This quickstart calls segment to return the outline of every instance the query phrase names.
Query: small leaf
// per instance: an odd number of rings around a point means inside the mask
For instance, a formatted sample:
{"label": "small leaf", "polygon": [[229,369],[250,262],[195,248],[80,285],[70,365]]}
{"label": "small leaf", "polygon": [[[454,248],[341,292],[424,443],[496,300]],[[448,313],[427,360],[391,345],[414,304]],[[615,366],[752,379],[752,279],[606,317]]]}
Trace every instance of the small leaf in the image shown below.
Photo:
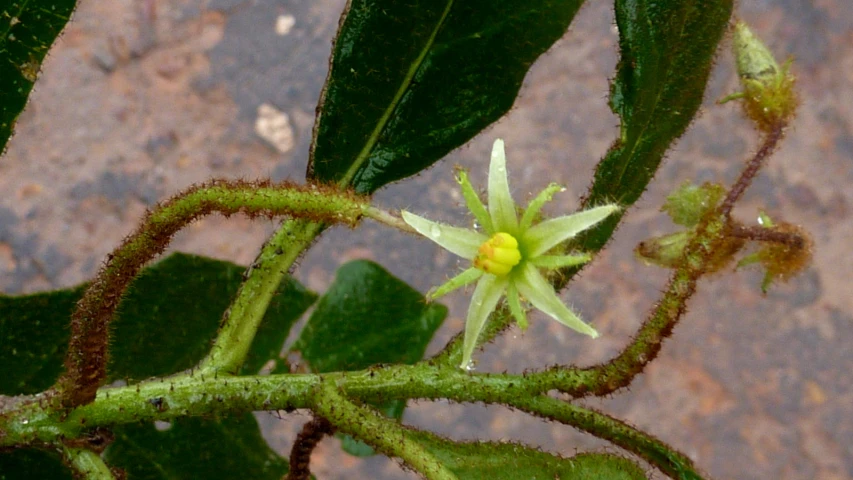
{"label": "small leaf", "polygon": [[6,0],[0,10],[0,154],[5,151],[5,147],[13,131],[15,122],[25,106],[46,54],[70,18],[77,0]]}
{"label": "small leaf", "polygon": [[427,432],[410,430],[407,435],[418,441],[461,480],[501,480],[536,479],[585,480],[589,479],[606,480],[643,480],[647,478],[641,468],[628,459],[616,455],[585,453],[569,458],[563,458],[519,444],[511,443],[481,442],[455,442]]}
{"label": "small leaf", "polygon": [[[177,253],[148,268],[134,281],[120,307],[111,342],[110,378],[136,380],[173,373],[192,367],[207,353],[223,313],[240,285],[244,268],[227,262]],[[69,318],[85,287],[17,297],[0,296],[0,394],[29,394],[41,391],[51,386],[62,371],[62,362],[67,348]],[[243,370],[248,373],[256,373],[267,361],[277,359],[291,326],[313,302],[317,297],[292,279],[283,283],[282,290],[273,301],[255,339]]]}
{"label": "small leaf", "polygon": [[343,265],[338,271],[335,280],[326,293],[322,296],[293,349],[301,351],[303,359],[318,373],[362,369],[378,363],[413,363],[421,359],[431,338],[446,316],[447,310],[443,305],[433,303],[427,304],[421,294],[373,262],[358,260]]}
{"label": "small leaf", "polygon": [[[378,363],[413,363],[421,359],[429,342],[447,314],[446,306],[434,303],[426,304],[422,295],[375,263],[367,261],[353,261],[340,268],[332,285],[321,299],[293,348],[301,351],[303,358],[315,373],[362,369]],[[343,449],[356,456],[366,456],[375,453],[369,446],[347,435],[343,437]],[[402,418],[405,402],[394,401],[375,406],[387,415],[397,419]]]}
{"label": "small leaf", "polygon": [[690,227],[697,225],[705,214],[716,208],[726,193],[725,188],[719,184],[706,182],[700,186],[694,185],[687,181],[667,196],[666,201],[661,210],[667,213],[675,224]]}
{"label": "small leaf", "polygon": [[[173,373],[193,367],[206,355],[217,332],[221,318],[239,288],[245,268],[231,263],[186,254],[176,253],[149,268],[134,281],[127,296],[120,304],[119,315],[114,324],[109,373],[110,379],[140,380]],[[261,325],[244,369],[245,373],[255,374],[269,359],[277,359],[291,326],[313,302],[316,296],[290,278],[282,283],[279,294],[273,301]]]}
{"label": "small leaf", "polygon": [[70,335],[69,325],[70,316],[83,292],[84,287],[80,286],[70,289],[14,297],[0,296],[0,365],[0,395],[34,394],[49,388],[63,371],[63,361]]}
{"label": "small leaf", "polygon": [[[621,118],[621,134],[597,168],[593,185],[585,201],[585,207],[614,202],[626,208],[636,202],[654,175],[673,141],[682,135],[694,117],[701,103],[717,46],[726,28],[732,9],[732,0],[708,2],[703,0],[663,0],[651,2],[616,0],[616,20],[620,35],[620,59],[611,89],[610,107]],[[615,214],[583,236],[582,250],[598,251],[613,233],[621,216]]]}
{"label": "small leaf", "polygon": [[337,182],[353,186],[358,193],[370,193],[386,184],[414,174],[428,167],[506,113],[512,105],[527,71],[535,60],[563,35],[583,0],[491,0],[407,2],[392,0],[353,0],[344,15],[333,52],[331,69],[322,95],[307,177],[326,183]]}
{"label": "small leaf", "polygon": [[115,431],[116,440],[106,449],[104,456],[108,465],[126,470],[129,480],[203,479],[218,480],[244,478],[256,480],[280,480],[288,470],[288,462],[271,450],[261,435],[258,424],[251,413],[215,420],[188,417],[177,419],[160,431],[152,423],[119,426]]}

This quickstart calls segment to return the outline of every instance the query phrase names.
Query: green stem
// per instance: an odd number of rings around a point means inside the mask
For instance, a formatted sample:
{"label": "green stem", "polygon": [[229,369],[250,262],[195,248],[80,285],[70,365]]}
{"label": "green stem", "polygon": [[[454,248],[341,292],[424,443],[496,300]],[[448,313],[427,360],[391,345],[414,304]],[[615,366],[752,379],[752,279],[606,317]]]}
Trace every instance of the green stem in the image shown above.
{"label": "green stem", "polygon": [[298,258],[306,250],[325,227],[323,224],[299,219],[287,220],[264,246],[247,274],[246,280],[241,286],[226,316],[212,347],[207,356],[200,364],[200,372],[204,374],[236,374],[244,362],[261,321],[280,284]]}
{"label": "green stem", "polygon": [[316,412],[325,418],[342,432],[347,433],[367,443],[389,457],[399,458],[408,466],[429,480],[457,480],[456,476],[442,464],[439,460],[420,444],[405,435],[404,427],[394,421],[368,408],[356,405],[347,398],[340,394],[333,382],[323,381],[315,397]]}
{"label": "green stem", "polygon": [[540,417],[570,425],[617,445],[641,457],[670,477],[679,480],[701,480],[702,476],[687,456],[673,449],[658,439],[606,414],[546,396],[538,396],[520,399],[513,404],[516,408]]}
{"label": "green stem", "polygon": [[[71,337],[65,361],[65,372],[54,387],[60,394],[59,400],[66,408],[82,405],[93,400],[106,375],[109,324],[125,290],[147,262],[164,251],[174,234],[189,223],[205,215],[216,212],[227,216],[240,212],[252,217],[261,215],[270,217],[286,215],[309,219],[314,222],[303,221],[301,225],[310,225],[297,240],[298,248],[291,249],[281,262],[289,266],[320,230],[320,222],[356,224],[369,206],[367,199],[326,187],[313,185],[271,184],[266,182],[214,181],[191,188],[172,198],[147,215],[138,229],[132,234],[111,254],[79,302],[71,320]],[[271,293],[278,285],[269,278],[261,278],[260,298]],[[237,328],[235,342],[244,339],[245,330]],[[281,267],[282,272],[270,272],[272,279],[282,277],[287,269]],[[248,289],[254,295],[256,289]],[[255,307],[253,314],[261,309]]]}
{"label": "green stem", "polygon": [[75,477],[86,480],[115,480],[115,476],[101,458],[99,454],[91,450],[78,448],[74,448],[63,446],[62,453],[65,461],[75,472]]}

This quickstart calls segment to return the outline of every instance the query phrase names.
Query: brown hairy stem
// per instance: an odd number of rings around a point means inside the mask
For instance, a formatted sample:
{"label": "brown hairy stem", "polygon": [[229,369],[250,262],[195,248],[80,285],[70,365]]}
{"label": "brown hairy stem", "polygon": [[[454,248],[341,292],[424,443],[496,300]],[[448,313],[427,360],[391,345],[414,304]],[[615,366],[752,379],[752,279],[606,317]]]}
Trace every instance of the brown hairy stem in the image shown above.
{"label": "brown hairy stem", "polygon": [[803,236],[793,232],[774,230],[771,228],[757,226],[745,227],[747,226],[736,225],[730,230],[729,235],[735,237],[756,241],[780,243],[796,249],[802,249],[806,242]]}
{"label": "brown hairy stem", "polygon": [[311,421],[305,424],[297,436],[289,456],[290,471],[284,480],[308,480],[310,477],[310,458],[313,451],[323,438],[334,433],[335,427],[327,420],[319,416],[315,416]]}
{"label": "brown hairy stem", "polygon": [[124,292],[146,263],[164,251],[174,234],[196,219],[215,212],[226,216],[241,213],[253,218],[259,216],[272,217],[286,215],[330,223],[346,223],[354,226],[360,219],[367,204],[365,198],[327,186],[284,183],[215,180],[190,188],[149,211],[135,232],[125,238],[121,245],[110,254],[79,302],[71,318],[71,336],[65,362],[65,372],[54,387],[63,406],[70,408],[90,403],[106,377],[109,333],[109,326]]}
{"label": "brown hairy stem", "polygon": [[771,155],[777,146],[784,134],[785,123],[779,123],[771,128],[768,134],[765,136],[761,146],[741,173],[739,177],[728,193],[721,205],[719,210],[722,215],[729,216],[735,204],[742,196],[751,183],[753,179],[763,165],[765,159]]}

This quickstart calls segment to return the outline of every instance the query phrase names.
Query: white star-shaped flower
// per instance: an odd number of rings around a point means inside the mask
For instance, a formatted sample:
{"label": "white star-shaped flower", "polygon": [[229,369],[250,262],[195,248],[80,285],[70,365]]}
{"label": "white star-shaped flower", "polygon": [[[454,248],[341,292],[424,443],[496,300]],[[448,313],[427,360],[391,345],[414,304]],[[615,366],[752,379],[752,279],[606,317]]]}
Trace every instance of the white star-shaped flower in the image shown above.
{"label": "white star-shaped flower", "polygon": [[542,208],[562,187],[552,183],[532,200],[519,218],[519,210],[511,197],[506,170],[506,160],[503,141],[498,139],[493,144],[488,183],[488,209],[482,202],[464,172],[460,171],[458,179],[467,205],[483,231],[456,227],[434,222],[406,211],[402,212],[403,220],[418,232],[456,255],[472,261],[471,267],[428,294],[429,299],[435,299],[456,289],[477,281],[467,315],[461,368],[470,369],[472,355],[480,335],[491,312],[495,309],[504,294],[511,313],[520,327],[525,330],[527,324],[523,299],[564,325],[595,338],[598,334],[596,330],[584,322],[560,300],[555,290],[542,274],[540,270],[550,270],[587,263],[592,257],[588,254],[566,254],[558,248],[562,242],[595,225],[620,208],[616,205],[605,205],[580,212],[535,223],[539,219]]}

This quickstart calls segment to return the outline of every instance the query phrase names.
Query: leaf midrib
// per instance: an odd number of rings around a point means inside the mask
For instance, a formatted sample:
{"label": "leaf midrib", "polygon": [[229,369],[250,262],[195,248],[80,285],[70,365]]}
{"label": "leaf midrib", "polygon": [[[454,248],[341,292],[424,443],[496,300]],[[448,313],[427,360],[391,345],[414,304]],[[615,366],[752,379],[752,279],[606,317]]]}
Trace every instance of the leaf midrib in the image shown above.
{"label": "leaf midrib", "polygon": [[403,79],[393,98],[385,110],[368,138],[366,143],[342,178],[337,182],[340,187],[348,187],[361,167],[368,159],[378,141],[381,134],[391,117],[394,111],[411,84],[414,77],[434,44],[438,33],[444,24],[456,0],[449,0],[442,14],[418,56],[412,64]]}
{"label": "leaf midrib", "polygon": [[[623,157],[628,159],[632,158],[635,152],[644,139],[646,132],[651,126],[653,122],[654,114],[657,110],[667,82],[674,64],[674,60],[668,60],[665,67],[663,68],[664,72],[662,87],[657,89],[647,121],[643,122],[641,127],[636,135],[636,140],[632,142],[630,148]],[[630,160],[623,160],[617,180],[617,185],[622,185],[625,174],[630,163]],[[678,37],[683,40],[684,34],[684,30],[688,22],[687,18],[689,14],[686,10],[682,19],[681,26]]]}

